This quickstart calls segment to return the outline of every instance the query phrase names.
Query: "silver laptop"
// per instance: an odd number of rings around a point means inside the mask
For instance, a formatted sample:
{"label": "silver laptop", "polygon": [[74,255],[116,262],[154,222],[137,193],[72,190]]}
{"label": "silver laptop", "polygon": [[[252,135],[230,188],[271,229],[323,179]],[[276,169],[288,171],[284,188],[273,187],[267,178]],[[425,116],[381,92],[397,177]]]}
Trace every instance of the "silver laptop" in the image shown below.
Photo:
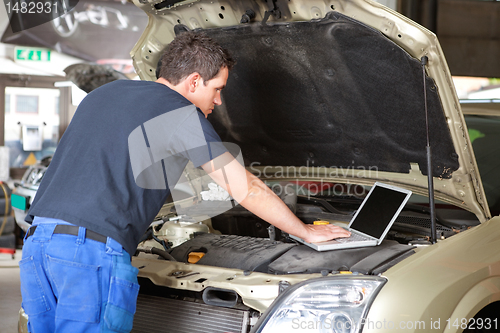
{"label": "silver laptop", "polygon": [[401,211],[410,197],[412,193],[411,191],[382,183],[376,182],[367,195],[354,215],[346,229],[351,232],[351,236],[347,238],[341,238],[323,242],[309,243],[295,236],[289,236],[318,251],[323,251],[350,248],[373,246],[379,245],[383,240]]}

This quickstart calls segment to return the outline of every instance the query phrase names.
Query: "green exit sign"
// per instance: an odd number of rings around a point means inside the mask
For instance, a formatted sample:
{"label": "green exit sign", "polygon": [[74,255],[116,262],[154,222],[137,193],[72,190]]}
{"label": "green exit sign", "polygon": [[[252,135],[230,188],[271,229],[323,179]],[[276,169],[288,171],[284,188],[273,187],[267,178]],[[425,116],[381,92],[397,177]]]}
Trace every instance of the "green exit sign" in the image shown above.
{"label": "green exit sign", "polygon": [[48,49],[34,48],[20,47],[16,47],[15,50],[15,59],[18,61],[50,61],[51,51]]}

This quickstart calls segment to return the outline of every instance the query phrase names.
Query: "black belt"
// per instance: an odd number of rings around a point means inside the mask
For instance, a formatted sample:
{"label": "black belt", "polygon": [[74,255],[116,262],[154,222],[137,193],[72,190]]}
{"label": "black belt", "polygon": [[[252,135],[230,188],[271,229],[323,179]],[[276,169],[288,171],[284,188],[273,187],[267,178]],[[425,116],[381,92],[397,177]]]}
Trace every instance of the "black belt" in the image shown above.
{"label": "black belt", "polygon": [[[77,236],[79,233],[79,226],[69,225],[60,224],[55,227],[53,234],[64,234]],[[107,240],[107,237],[87,229],[86,232],[86,238],[89,239],[104,243],[106,244]],[[36,225],[31,227],[28,231],[26,238],[27,238],[33,235],[37,227]]]}

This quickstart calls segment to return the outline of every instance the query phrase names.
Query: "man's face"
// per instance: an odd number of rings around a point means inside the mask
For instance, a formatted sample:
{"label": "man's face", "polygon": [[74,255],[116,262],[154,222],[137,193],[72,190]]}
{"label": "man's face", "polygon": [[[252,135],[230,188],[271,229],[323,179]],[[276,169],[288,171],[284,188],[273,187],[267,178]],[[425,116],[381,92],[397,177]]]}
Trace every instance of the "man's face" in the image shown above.
{"label": "man's face", "polygon": [[222,67],[218,74],[213,78],[205,82],[200,78],[195,91],[192,95],[190,101],[203,112],[206,117],[211,113],[215,105],[222,105],[220,93],[225,86],[227,81],[228,75],[228,70],[226,67]]}

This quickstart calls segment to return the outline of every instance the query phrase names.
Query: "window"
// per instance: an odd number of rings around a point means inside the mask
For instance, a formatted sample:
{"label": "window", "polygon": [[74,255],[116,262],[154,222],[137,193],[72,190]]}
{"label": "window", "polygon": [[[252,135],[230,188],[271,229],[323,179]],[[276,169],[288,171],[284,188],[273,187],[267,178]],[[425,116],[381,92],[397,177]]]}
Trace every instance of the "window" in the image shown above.
{"label": "window", "polygon": [[10,111],[10,94],[5,94],[5,113],[9,113]]}
{"label": "window", "polygon": [[17,95],[16,98],[16,112],[23,113],[38,113],[38,96],[22,95]]}
{"label": "window", "polygon": [[[32,152],[38,160],[53,153],[58,142],[59,136],[59,115],[57,112],[58,103],[61,112],[63,112],[63,98],[57,103],[57,98],[60,94],[59,89],[49,88],[5,86],[5,96],[10,95],[6,100],[10,102],[10,112],[6,112],[4,118],[4,134],[5,146],[9,147],[10,153],[9,155],[10,167],[23,167],[28,158]],[[43,143],[40,151],[38,146],[31,151],[24,151],[24,143],[29,141],[27,135],[31,134]],[[27,131],[28,127],[39,127],[38,135],[34,131]],[[23,138],[23,129],[26,128],[26,134]]]}
{"label": "window", "polygon": [[59,115],[60,111],[60,100],[59,96],[56,96],[55,99],[55,114],[58,115]]}
{"label": "window", "polygon": [[453,76],[452,78],[459,98],[462,100],[500,100],[500,79],[498,78],[475,77]]}

